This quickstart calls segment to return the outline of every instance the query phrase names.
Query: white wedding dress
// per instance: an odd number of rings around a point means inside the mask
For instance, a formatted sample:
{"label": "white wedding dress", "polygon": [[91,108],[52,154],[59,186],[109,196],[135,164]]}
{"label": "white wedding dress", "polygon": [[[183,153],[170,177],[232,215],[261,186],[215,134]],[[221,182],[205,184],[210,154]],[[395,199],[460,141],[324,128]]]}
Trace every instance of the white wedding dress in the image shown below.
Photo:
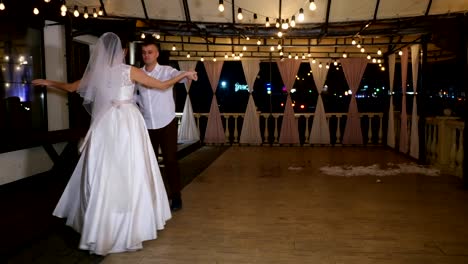
{"label": "white wedding dress", "polygon": [[151,240],[157,238],[157,230],[163,229],[166,221],[172,217],[167,196],[154,152],[147,131],[144,120],[137,106],[133,103],[134,85],[130,79],[130,66],[122,64],[112,68],[112,71],[120,71],[121,85],[114,89],[119,89],[117,99],[112,101],[112,106],[105,110],[98,120],[94,120],[84,141],[82,154],[71,178],[53,214],[59,217],[68,218],[66,223],[81,234],[79,247],[95,254],[104,255],[112,253],[137,250],[142,248],[142,241]]}

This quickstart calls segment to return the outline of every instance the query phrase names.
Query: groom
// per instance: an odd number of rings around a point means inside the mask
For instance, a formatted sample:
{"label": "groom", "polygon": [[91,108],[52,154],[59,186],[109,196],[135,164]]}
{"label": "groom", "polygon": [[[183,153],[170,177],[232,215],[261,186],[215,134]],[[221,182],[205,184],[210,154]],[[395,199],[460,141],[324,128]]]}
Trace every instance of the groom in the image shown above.
{"label": "groom", "polygon": [[[181,180],[177,158],[177,146],[178,126],[175,111],[175,105],[173,93],[173,87],[165,90],[153,89],[145,89],[138,86],[139,95],[136,97],[148,129],[149,135],[156,155],[160,146],[162,153],[166,183],[168,188],[168,195],[171,201],[171,210],[176,211],[182,208],[181,190],[182,188]],[[142,58],[145,65],[142,70],[150,76],[163,81],[170,79],[179,74],[179,71],[169,66],[161,66],[157,61],[160,49],[158,43],[153,38],[148,38],[142,45]]]}

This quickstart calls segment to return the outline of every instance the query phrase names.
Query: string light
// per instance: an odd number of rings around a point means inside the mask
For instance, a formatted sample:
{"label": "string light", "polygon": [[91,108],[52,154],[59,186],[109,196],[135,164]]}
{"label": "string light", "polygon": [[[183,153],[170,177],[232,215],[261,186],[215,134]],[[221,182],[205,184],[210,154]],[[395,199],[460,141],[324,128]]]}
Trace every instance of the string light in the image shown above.
{"label": "string light", "polygon": [[382,52],[380,48],[379,48],[377,52],[378,55],[382,55]]}
{"label": "string light", "polygon": [[276,20],[276,25],[275,23],[276,28],[279,28],[280,26],[280,21],[278,17]]}
{"label": "string light", "polygon": [[314,0],[309,0],[309,8],[311,11],[315,11],[317,8],[317,7]]}
{"label": "string light", "polygon": [[88,11],[88,8],[86,7],[84,7],[84,12],[83,16],[86,20],[89,16]]}
{"label": "string light", "polygon": [[49,0],[44,0],[44,2],[49,3],[51,1]]}
{"label": "string light", "polygon": [[95,8],[93,8],[93,17],[96,18],[98,17],[98,15]]}
{"label": "string light", "polygon": [[277,34],[277,35],[280,39],[283,35],[283,34],[280,30]]}
{"label": "string light", "polygon": [[298,20],[301,22],[305,21],[304,20],[304,12],[303,8],[300,8],[299,13]]}
{"label": "string light", "polygon": [[224,58],[227,59],[228,59],[228,57],[227,53],[225,53]]}
{"label": "string light", "polygon": [[174,44],[172,47],[172,51],[176,51],[176,46]]}
{"label": "string light", "polygon": [[261,39],[257,40],[257,45],[261,45],[261,40],[259,40]]}
{"label": "string light", "polygon": [[5,6],[3,2],[3,0],[0,0],[0,9],[1,11],[5,10],[6,7]]}
{"label": "string light", "polygon": [[242,20],[243,19],[242,8],[238,8],[238,12],[237,16],[238,20]]}
{"label": "string light", "polygon": [[218,10],[221,12],[225,11],[224,10],[223,0],[219,0]]}
{"label": "string light", "polygon": [[265,25],[266,27],[270,27],[270,24],[269,19],[270,18],[266,17],[266,21]]}
{"label": "string light", "polygon": [[202,56],[200,59],[203,63],[204,59]]}
{"label": "string light", "polygon": [[343,58],[347,58],[347,54],[344,52],[342,55]]}
{"label": "string light", "polygon": [[370,60],[371,59],[371,55],[369,54],[367,54],[367,59]]}
{"label": "string light", "polygon": [[295,17],[294,15],[293,15],[290,23],[291,27],[295,27],[296,26]]}
{"label": "string light", "polygon": [[67,8],[65,4],[65,1],[64,1],[60,9],[62,13],[67,12]]}
{"label": "string light", "polygon": [[33,13],[36,15],[40,14],[39,13],[39,11],[37,7],[36,6],[33,10]]}
{"label": "string light", "polygon": [[186,56],[188,58],[192,57],[191,56],[189,52]]}
{"label": "string light", "polygon": [[398,53],[399,56],[402,56],[403,55],[403,51],[400,50]]}
{"label": "string light", "polygon": [[146,36],[143,32],[140,37],[142,38],[140,39],[145,39]]}
{"label": "string light", "polygon": [[74,14],[75,17],[78,17],[79,15],[78,6],[75,5],[73,14]]}

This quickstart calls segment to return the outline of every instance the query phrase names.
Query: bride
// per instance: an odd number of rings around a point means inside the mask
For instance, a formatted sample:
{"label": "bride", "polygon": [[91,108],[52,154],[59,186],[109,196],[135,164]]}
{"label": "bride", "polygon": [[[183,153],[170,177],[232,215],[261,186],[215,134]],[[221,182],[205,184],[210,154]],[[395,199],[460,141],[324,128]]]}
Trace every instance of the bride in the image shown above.
{"label": "bride", "polygon": [[185,78],[197,80],[197,72],[184,72],[172,79],[164,82],[151,78],[140,69],[124,64],[125,52],[117,35],[113,33],[105,33],[98,40],[93,51],[82,79],[73,83],[63,83],[40,79],[33,81],[33,85],[49,86],[72,92],[77,91],[84,100],[83,105],[91,115],[91,126],[80,149],[82,152],[79,161],[53,213],[57,217],[67,218],[67,224],[81,234],[79,248],[101,255],[112,253],[137,250],[142,248],[142,241],[157,239],[157,230],[163,229],[166,221],[171,218],[169,203],[157,162],[144,121],[139,110],[133,101],[134,90],[136,82],[150,88],[165,89]]}

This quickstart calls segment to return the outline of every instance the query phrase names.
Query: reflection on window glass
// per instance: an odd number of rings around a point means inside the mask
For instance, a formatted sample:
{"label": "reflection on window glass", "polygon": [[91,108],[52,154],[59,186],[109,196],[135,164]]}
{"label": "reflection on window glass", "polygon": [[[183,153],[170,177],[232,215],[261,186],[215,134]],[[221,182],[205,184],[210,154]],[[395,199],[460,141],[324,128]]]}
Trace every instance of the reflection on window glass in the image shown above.
{"label": "reflection on window glass", "polygon": [[[0,105],[0,126],[3,131],[16,131],[21,129],[42,130],[46,129],[45,104],[45,94],[43,90],[39,88],[33,88],[31,84],[32,79],[41,76],[42,61],[41,48],[41,31],[36,29],[28,28],[23,28],[13,32],[0,32],[0,96],[1,100]],[[1,26],[8,26],[0,23]]]}

